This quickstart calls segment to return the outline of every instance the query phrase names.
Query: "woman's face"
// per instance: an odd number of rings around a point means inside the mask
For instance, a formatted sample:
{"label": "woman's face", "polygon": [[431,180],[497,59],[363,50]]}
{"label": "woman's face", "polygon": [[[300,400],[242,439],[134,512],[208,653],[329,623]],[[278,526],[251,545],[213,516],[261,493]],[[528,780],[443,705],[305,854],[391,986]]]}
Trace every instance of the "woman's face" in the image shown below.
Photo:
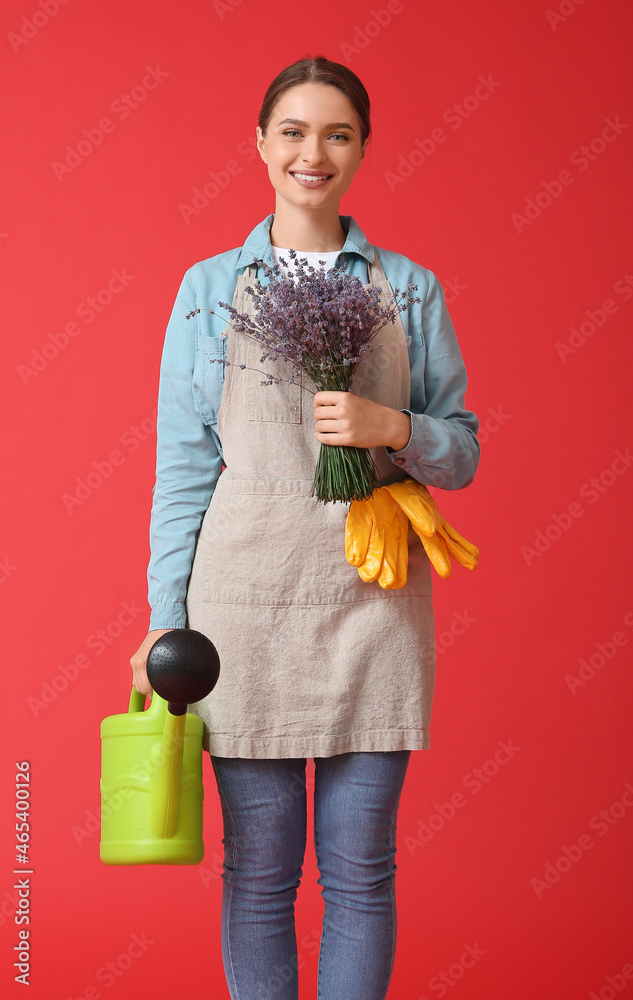
{"label": "woman's face", "polygon": [[315,209],[338,203],[350,184],[366,153],[367,141],[361,147],[360,134],[360,122],[349,100],[344,93],[334,86],[314,83],[303,83],[290,88],[279,99],[270,118],[265,137],[257,126],[257,144],[261,157],[268,166],[269,177],[278,197],[298,206]]}

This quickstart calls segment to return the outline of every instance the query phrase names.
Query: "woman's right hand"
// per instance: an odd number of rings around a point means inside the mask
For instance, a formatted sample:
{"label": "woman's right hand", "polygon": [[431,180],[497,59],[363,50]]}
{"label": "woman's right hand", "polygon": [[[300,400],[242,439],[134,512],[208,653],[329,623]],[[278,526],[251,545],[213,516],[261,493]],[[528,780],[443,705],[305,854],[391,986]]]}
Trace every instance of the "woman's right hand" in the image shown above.
{"label": "woman's right hand", "polygon": [[133,673],[133,685],[136,690],[148,696],[153,692],[147,676],[146,668],[147,658],[149,651],[158,638],[173,629],[157,629],[150,631],[139,648],[133,655],[130,660]]}

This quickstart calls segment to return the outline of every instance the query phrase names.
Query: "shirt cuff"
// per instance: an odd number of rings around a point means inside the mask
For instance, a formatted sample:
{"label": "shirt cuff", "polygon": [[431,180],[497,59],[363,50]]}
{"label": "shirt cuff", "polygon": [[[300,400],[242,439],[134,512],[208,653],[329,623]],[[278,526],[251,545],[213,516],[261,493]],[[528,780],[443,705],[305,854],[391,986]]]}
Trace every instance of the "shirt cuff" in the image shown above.
{"label": "shirt cuff", "polygon": [[422,453],[421,442],[414,440],[414,421],[412,412],[406,408],[399,411],[410,416],[411,428],[409,440],[405,446],[399,450],[394,450],[390,446],[386,446],[386,452],[394,463],[400,467],[404,467],[409,472],[408,465],[415,466],[420,460]]}
{"label": "shirt cuff", "polygon": [[175,602],[171,603],[161,603],[154,606],[151,611],[149,627],[148,631],[159,629],[172,629],[185,628],[187,619],[186,608],[184,602]]}

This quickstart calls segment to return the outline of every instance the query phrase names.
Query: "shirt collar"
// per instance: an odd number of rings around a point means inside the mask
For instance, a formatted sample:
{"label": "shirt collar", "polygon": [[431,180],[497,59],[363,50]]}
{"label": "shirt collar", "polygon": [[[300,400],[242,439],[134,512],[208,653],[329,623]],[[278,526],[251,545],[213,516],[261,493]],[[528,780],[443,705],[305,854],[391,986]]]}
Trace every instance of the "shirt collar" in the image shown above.
{"label": "shirt collar", "polygon": [[[246,267],[260,258],[271,267],[275,264],[271,246],[270,233],[275,214],[271,214],[253,229],[247,238],[237,261],[236,268]],[[373,248],[358,225],[351,216],[339,215],[341,225],[347,234],[345,244],[340,253],[356,253],[367,259],[371,264],[374,260],[375,253]]]}

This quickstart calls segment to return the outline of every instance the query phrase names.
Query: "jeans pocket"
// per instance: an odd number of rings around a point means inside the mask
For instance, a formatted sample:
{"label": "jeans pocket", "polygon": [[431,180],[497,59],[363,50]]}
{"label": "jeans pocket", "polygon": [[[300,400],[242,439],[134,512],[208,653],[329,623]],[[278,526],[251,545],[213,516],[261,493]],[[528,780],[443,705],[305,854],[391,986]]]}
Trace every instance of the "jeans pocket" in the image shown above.
{"label": "jeans pocket", "polygon": [[225,366],[227,347],[227,338],[206,336],[197,333],[193,378],[193,396],[196,409],[206,424],[216,424],[218,411],[220,405],[225,374]]}

